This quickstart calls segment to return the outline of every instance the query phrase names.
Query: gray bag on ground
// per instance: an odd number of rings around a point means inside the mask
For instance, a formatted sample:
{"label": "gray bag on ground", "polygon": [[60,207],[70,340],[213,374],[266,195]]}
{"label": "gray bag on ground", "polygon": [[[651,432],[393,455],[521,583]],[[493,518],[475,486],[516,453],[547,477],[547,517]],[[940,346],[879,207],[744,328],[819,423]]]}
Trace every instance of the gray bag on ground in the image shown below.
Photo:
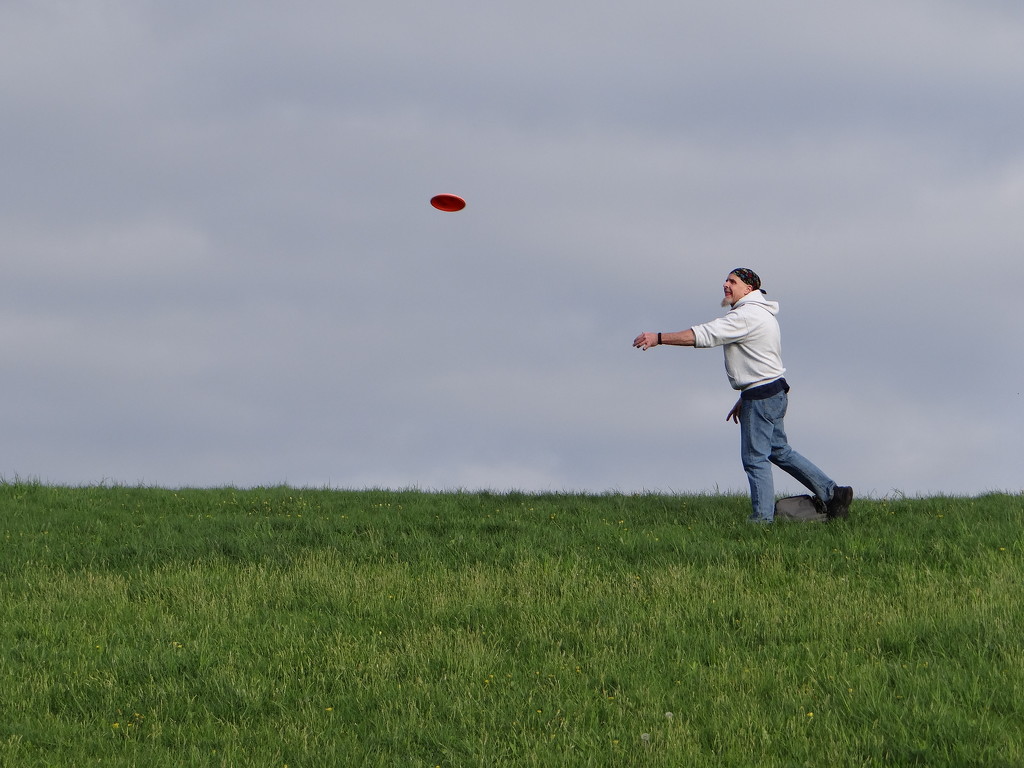
{"label": "gray bag on ground", "polygon": [[807,495],[802,495],[783,498],[777,501],[775,507],[775,519],[799,522],[823,522],[828,519],[825,510],[825,505],[818,498]]}

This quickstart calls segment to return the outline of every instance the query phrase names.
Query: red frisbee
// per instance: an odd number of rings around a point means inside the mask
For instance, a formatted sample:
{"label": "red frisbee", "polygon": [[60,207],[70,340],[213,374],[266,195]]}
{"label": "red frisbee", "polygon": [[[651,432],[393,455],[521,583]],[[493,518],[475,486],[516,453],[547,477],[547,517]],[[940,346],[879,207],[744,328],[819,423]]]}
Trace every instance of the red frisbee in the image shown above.
{"label": "red frisbee", "polygon": [[439,210],[447,212],[453,212],[461,210],[466,207],[466,202],[461,197],[451,194],[440,194],[431,198],[430,202],[433,207]]}

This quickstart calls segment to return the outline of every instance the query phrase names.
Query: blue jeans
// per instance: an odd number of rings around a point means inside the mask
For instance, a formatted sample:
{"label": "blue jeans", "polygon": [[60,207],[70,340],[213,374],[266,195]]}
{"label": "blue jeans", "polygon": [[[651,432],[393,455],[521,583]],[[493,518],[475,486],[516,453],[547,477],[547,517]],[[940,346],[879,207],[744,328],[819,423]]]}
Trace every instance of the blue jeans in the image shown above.
{"label": "blue jeans", "polygon": [[775,465],[792,476],[821,500],[827,502],[831,500],[836,484],[815,465],[790,447],[784,430],[784,419],[788,406],[788,393],[780,392],[776,395],[760,400],[744,400],[740,411],[741,455],[744,469],[748,477],[753,510],[750,520],[756,522],[771,522],[774,518],[775,495],[771,464]]}

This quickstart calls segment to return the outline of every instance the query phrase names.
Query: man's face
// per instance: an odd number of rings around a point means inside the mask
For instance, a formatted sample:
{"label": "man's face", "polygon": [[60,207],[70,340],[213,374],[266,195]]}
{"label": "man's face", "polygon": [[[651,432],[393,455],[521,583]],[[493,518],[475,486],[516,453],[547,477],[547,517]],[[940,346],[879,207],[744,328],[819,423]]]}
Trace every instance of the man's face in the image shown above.
{"label": "man's face", "polygon": [[750,293],[754,289],[749,285],[738,278],[734,273],[730,273],[726,279],[723,286],[724,292],[723,306],[729,305],[731,306]]}

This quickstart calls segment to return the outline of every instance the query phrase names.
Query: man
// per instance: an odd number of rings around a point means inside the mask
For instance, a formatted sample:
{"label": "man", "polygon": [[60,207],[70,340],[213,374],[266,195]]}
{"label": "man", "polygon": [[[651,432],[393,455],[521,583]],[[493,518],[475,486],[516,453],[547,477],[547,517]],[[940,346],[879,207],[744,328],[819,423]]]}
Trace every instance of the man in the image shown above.
{"label": "man", "polygon": [[780,305],[764,298],[760,277],[750,269],[739,268],[730,272],[725,282],[722,306],[731,308],[722,318],[683,331],[670,333],[641,333],[633,342],[634,347],[643,350],[659,345],[690,346],[701,348],[723,346],[726,370],[731,386],[740,392],[740,398],[725,418],[741,425],[741,460],[748,478],[753,509],[750,521],[770,523],[774,518],[775,505],[772,463],[789,473],[823,502],[828,519],[847,518],[854,491],[849,486],[839,486],[816,466],[789,446],[784,427],[789,388],[781,358],[781,333],[776,317]]}

